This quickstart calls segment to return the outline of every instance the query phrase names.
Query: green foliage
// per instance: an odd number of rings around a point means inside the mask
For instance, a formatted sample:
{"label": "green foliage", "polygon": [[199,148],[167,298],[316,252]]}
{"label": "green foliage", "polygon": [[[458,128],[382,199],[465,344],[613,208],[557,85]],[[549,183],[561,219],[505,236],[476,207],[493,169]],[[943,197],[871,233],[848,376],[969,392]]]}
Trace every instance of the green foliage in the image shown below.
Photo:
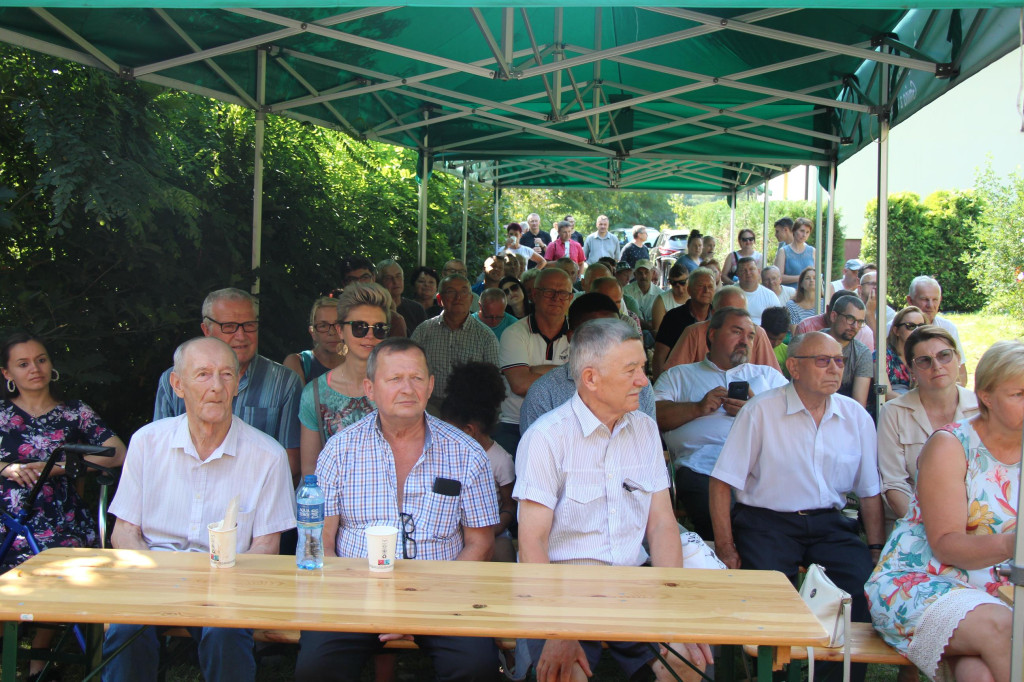
{"label": "green foliage", "polygon": [[[736,224],[733,243],[729,244],[729,231],[731,210],[725,199],[693,205],[682,205],[678,223],[681,228],[699,230],[702,234],[714,236],[717,242],[716,257],[722,264],[727,253],[738,248],[737,240],[740,229],[750,229],[754,231],[756,238],[756,250],[764,253],[764,201],[737,201],[736,212]],[[815,201],[770,201],[767,235],[768,244],[767,249],[768,263],[773,262],[778,245],[775,239],[773,226],[776,220],[787,216],[794,219],[804,217],[815,223]],[[837,210],[835,218],[834,238],[832,249],[832,271],[835,279],[841,271],[844,262],[845,234],[842,222],[841,212]],[[815,246],[815,234],[813,230],[807,242]],[[823,205],[823,217],[827,215],[827,205]],[[826,227],[823,223],[823,236]]]}
{"label": "green foliage", "polygon": [[978,248],[966,254],[964,259],[970,269],[970,278],[985,295],[987,310],[1008,314],[1018,321],[1024,321],[1024,210],[1024,176],[1019,171],[1012,173],[1003,181],[996,178],[990,164],[978,174],[977,190],[983,209],[977,217],[974,227]]}
{"label": "green foliage", "polygon": [[[251,270],[254,113],[240,108],[140,83],[122,82],[96,71],[14,48],[0,48],[0,328],[27,328],[44,337],[63,377],[65,395],[86,399],[125,437],[150,418],[157,377],[169,364],[174,345],[199,332],[199,309],[206,292],[225,286],[250,287],[255,278]],[[306,324],[310,303],[317,295],[338,285],[337,262],[351,254],[398,259],[410,274],[417,259],[416,153],[359,141],[309,125],[271,115],[265,123],[260,353],[274,359],[309,346]],[[462,251],[462,187],[460,179],[436,173],[430,178],[427,262],[437,266]],[[490,190],[471,184],[469,234],[470,269],[478,268],[492,236]]]}
{"label": "green foliage", "polygon": [[[896,309],[903,307],[911,279],[920,275],[928,275],[936,278],[943,287],[943,308],[965,312],[979,309],[984,304],[984,297],[971,283],[965,256],[975,250],[978,241],[974,224],[980,214],[981,204],[973,192],[938,191],[922,201],[918,195],[910,192],[889,194],[889,206],[887,251],[888,255],[887,300]],[[865,258],[874,261],[878,260],[877,229],[877,200],[870,200],[865,215],[867,222],[862,248]]]}

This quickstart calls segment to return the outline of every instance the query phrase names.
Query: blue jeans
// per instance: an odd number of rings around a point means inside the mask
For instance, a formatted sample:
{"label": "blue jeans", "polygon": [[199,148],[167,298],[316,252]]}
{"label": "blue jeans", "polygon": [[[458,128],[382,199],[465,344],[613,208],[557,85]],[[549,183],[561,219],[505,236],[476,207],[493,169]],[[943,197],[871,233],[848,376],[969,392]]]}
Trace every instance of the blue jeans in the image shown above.
{"label": "blue jeans", "polygon": [[[251,682],[255,679],[256,667],[253,651],[253,630],[203,627],[189,627],[189,633],[199,644],[199,660],[204,679],[208,682]],[[153,626],[112,624],[106,634],[103,646],[104,660],[141,628],[146,630],[106,666],[103,671],[103,682],[145,682],[157,680],[159,661],[159,646],[157,628]]]}

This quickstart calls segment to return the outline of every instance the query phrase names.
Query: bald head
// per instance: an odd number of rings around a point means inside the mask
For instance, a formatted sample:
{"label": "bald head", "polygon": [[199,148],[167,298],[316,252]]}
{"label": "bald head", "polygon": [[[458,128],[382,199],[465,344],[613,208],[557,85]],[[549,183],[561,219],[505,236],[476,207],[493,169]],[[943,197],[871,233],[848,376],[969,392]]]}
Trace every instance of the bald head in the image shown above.
{"label": "bald head", "polygon": [[718,310],[728,307],[746,309],[747,305],[746,295],[740,287],[735,285],[727,285],[719,289],[715,294],[712,300],[712,310]]}
{"label": "bald head", "polygon": [[[837,362],[843,362],[842,345],[827,333],[816,331],[794,337],[788,348],[788,357],[786,364],[798,393],[805,402],[810,398],[822,399],[837,392],[841,384],[843,369]],[[819,359],[830,358],[825,367],[818,367]]]}

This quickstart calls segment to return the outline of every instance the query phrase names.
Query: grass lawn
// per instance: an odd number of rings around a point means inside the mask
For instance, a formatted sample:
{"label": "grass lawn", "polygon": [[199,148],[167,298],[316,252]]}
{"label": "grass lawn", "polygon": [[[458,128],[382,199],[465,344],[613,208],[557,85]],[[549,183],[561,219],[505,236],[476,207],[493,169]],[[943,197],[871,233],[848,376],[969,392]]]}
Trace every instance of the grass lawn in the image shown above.
{"label": "grass lawn", "polygon": [[973,389],[973,374],[978,361],[984,352],[994,343],[1001,340],[1024,340],[1024,324],[1006,315],[997,315],[982,313],[962,314],[952,313],[943,315],[957,326],[960,339],[964,348],[968,373],[968,381],[967,386]]}

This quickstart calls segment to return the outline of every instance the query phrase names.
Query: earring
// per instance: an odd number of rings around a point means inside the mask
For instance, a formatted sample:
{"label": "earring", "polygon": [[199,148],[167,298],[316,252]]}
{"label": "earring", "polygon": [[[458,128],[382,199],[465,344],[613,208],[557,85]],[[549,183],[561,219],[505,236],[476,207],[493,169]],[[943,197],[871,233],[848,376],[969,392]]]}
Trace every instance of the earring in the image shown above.
{"label": "earring", "polygon": [[12,379],[8,379],[6,383],[7,390],[9,394],[14,394],[16,390],[16,386]]}
{"label": "earring", "polygon": [[51,382],[55,382],[59,381],[60,377],[60,375],[59,371],[55,368],[53,368],[51,374]]}

